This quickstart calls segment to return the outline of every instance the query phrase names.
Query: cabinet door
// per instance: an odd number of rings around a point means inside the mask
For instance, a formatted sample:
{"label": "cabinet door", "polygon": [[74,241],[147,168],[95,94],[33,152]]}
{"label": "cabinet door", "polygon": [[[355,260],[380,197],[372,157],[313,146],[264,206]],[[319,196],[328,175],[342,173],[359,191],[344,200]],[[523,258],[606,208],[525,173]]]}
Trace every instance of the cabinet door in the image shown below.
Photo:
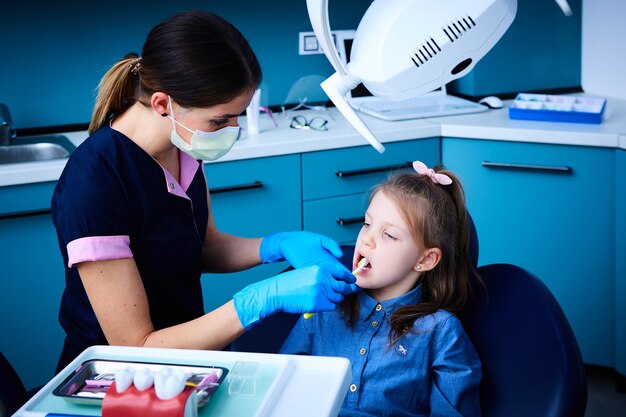
{"label": "cabinet door", "polygon": [[[216,224],[220,231],[244,237],[262,237],[273,232],[282,231],[301,230],[301,224],[300,155],[283,156],[221,163],[206,164],[205,171],[211,196],[211,205]],[[234,293],[252,282],[275,275],[287,267],[285,263],[258,266],[249,270],[231,274],[203,274],[203,289],[205,304],[205,311],[210,311],[228,301]]]}
{"label": "cabinet door", "polygon": [[381,155],[368,146],[307,153],[302,155],[302,173],[303,199],[307,201],[317,199],[357,193],[365,193],[373,185],[385,179],[393,169],[410,166],[411,162],[418,159],[431,166],[440,162],[439,138],[424,139],[386,144],[386,151]]}
{"label": "cabinet door", "polygon": [[616,253],[615,297],[616,319],[615,325],[616,343],[616,358],[615,369],[624,377],[626,377],[626,150],[616,150]]}
{"label": "cabinet door", "polygon": [[480,246],[480,264],[511,263],[525,268],[543,280],[558,300],[575,332],[585,362],[598,365],[613,366],[614,358],[614,174],[615,176],[613,149],[443,138],[442,146],[443,163],[450,169],[458,173],[465,187],[468,208],[476,224]]}
{"label": "cabinet door", "polygon": [[0,216],[0,264],[2,268],[0,276],[0,351],[5,355],[14,367],[28,389],[43,385],[53,377],[63,343],[64,333],[58,322],[58,314],[61,295],[65,285],[63,261],[59,248],[55,230],[49,212],[40,215],[12,216]]}
{"label": "cabinet door", "polygon": [[440,162],[439,138],[429,138],[417,140],[387,144],[385,154],[378,154],[368,146],[316,152],[304,154],[302,158],[303,181],[303,229],[328,235],[337,241],[344,244],[354,243],[362,224],[367,203],[368,191],[376,184],[385,180],[391,173],[400,169],[411,170],[411,162],[417,159],[421,160],[429,166],[433,166]]}
{"label": "cabinet door", "polygon": [[310,231],[314,231],[331,237],[341,244],[354,244],[360,230],[364,221],[364,213],[367,208],[367,195],[364,193],[309,201],[303,202],[304,229]]}

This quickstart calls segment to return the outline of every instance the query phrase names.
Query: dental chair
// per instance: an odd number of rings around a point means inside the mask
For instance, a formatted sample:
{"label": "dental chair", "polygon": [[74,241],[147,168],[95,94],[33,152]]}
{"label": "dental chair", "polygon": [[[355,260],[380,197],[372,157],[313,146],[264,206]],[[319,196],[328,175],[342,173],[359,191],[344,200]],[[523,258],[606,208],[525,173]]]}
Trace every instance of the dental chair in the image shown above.
{"label": "dental chair", "polygon": [[587,397],[587,383],[584,365],[575,336],[560,306],[549,290],[537,277],[520,267],[508,264],[492,264],[479,267],[478,271],[484,283],[484,288],[478,287],[460,317],[466,330],[482,362],[483,378],[481,385],[482,417],[583,417],[585,412]]}

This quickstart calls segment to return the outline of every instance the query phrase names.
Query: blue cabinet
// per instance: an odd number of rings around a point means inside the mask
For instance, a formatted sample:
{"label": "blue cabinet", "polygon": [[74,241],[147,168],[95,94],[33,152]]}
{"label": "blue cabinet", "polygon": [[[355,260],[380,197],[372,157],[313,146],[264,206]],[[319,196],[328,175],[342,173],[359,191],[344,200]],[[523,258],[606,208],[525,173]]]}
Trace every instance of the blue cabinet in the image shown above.
{"label": "blue cabinet", "polygon": [[615,332],[616,336],[615,351],[616,356],[615,365],[616,370],[624,377],[626,377],[626,150],[616,150],[616,217],[616,250],[615,254],[616,258],[615,283],[615,306],[616,310],[615,319]]}
{"label": "blue cabinet", "polygon": [[430,166],[437,164],[440,159],[439,137],[386,144],[386,152],[382,154],[375,153],[370,146],[307,153],[302,155],[303,230],[313,231],[327,235],[341,243],[354,243],[363,222],[364,211],[367,207],[367,192],[374,185],[384,180],[391,172],[410,167],[412,161],[418,159]]}
{"label": "blue cabinet", "polygon": [[56,234],[49,212],[49,204],[54,182],[29,185],[0,188],[0,263],[2,270],[0,277],[0,350],[13,365],[28,389],[43,385],[53,377],[65,335],[57,320],[61,294],[65,286],[63,261],[58,246]]}
{"label": "blue cabinet", "polygon": [[615,181],[614,149],[446,138],[442,138],[442,161],[446,167],[459,174],[465,187],[468,208],[476,224],[480,245],[480,265],[502,262],[516,264],[529,270],[542,279],[556,297],[573,327],[586,363],[613,367],[615,354],[615,284],[614,275],[615,255],[614,251]]}
{"label": "blue cabinet", "polygon": [[[223,232],[248,237],[261,237],[273,232],[295,230],[300,230],[302,226],[301,213],[301,192],[300,155],[289,155],[285,156],[272,157],[230,162],[206,164],[205,171],[210,192],[212,211],[218,229]],[[247,271],[225,274],[203,274],[203,287],[205,311],[209,311],[227,302],[233,294],[250,283],[275,275],[287,267],[286,263],[280,263],[259,266]]]}

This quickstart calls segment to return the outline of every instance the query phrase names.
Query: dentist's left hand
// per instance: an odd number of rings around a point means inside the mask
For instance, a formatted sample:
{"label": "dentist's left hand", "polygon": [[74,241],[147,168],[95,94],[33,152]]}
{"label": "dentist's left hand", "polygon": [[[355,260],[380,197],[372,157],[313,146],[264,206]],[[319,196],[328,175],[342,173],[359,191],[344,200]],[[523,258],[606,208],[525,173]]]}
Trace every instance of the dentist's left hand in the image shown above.
{"label": "dentist's left hand", "polygon": [[343,255],[339,244],[329,237],[315,233],[303,231],[297,231],[293,232],[284,232],[274,233],[267,236],[262,240],[259,253],[260,258],[263,263],[279,262],[286,260],[291,265],[296,268],[329,262],[336,265],[341,265],[337,258],[341,258]]}
{"label": "dentist's left hand", "polygon": [[315,265],[292,270],[262,281],[249,285],[233,296],[234,306],[243,327],[248,330],[265,317],[278,312],[301,314],[308,312],[331,311],[335,308],[335,305],[343,300],[344,296],[358,290],[355,283],[356,279],[344,266],[326,263],[322,265]]}

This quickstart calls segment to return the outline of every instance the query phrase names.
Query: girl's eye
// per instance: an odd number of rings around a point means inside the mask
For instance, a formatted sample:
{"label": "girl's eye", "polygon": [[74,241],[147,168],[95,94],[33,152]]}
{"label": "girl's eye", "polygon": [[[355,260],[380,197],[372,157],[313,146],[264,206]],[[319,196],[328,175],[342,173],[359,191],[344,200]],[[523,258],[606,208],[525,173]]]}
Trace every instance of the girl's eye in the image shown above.
{"label": "girl's eye", "polygon": [[370,224],[366,222],[364,222],[362,226],[362,228],[366,228],[370,226]]}
{"label": "girl's eye", "polygon": [[392,240],[396,240],[396,237],[395,237],[387,232],[384,232],[384,235]]}

